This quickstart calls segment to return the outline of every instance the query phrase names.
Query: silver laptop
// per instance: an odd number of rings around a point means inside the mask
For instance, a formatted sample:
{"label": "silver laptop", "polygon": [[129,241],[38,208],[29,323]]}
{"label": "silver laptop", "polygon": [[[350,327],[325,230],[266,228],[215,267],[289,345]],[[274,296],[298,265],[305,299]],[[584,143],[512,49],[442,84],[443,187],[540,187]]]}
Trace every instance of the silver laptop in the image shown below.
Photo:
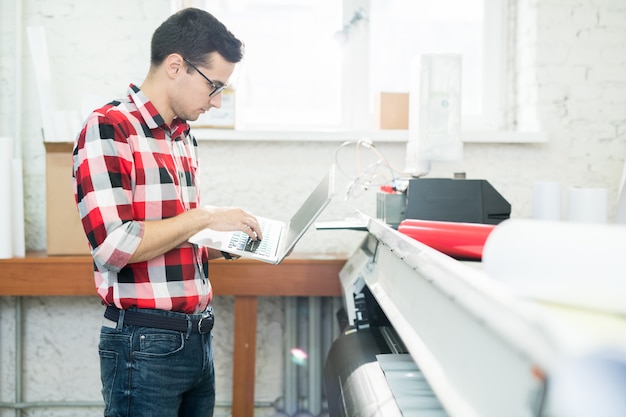
{"label": "silver laptop", "polygon": [[217,231],[210,229],[205,229],[190,238],[189,242],[199,245],[209,247],[243,257],[247,257],[274,264],[280,263],[292,250],[300,239],[328,205],[334,197],[335,170],[333,164],[327,174],[317,186],[302,205],[288,222],[256,216],[261,225],[263,239],[259,241],[252,240],[248,235],[240,231],[230,232]]}

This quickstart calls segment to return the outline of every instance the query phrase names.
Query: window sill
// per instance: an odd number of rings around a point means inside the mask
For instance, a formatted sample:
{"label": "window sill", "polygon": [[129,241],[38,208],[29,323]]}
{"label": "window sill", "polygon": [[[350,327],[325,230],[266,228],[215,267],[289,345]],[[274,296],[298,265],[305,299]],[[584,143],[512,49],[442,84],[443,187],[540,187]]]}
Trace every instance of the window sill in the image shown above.
{"label": "window sill", "polygon": [[[226,129],[192,128],[193,133],[198,141],[245,141],[326,142],[340,142],[357,140],[367,138],[375,143],[400,143],[407,142],[409,134],[408,130],[381,130],[353,131],[331,130],[290,131],[270,130],[246,130]],[[462,133],[462,139],[464,143],[543,143],[547,142],[547,135],[540,132],[507,132],[495,131],[489,132],[472,131]]]}

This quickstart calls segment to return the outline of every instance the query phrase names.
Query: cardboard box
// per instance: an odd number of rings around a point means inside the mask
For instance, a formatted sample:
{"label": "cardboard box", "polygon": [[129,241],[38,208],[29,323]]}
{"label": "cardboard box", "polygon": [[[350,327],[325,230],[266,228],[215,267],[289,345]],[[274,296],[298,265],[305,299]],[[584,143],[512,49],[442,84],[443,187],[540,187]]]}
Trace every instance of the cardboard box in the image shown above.
{"label": "cardboard box", "polygon": [[47,251],[48,255],[85,255],[89,254],[88,242],[83,230],[73,192],[72,183],[72,153],[73,143],[45,142],[46,156],[46,197]]}
{"label": "cardboard box", "polygon": [[394,93],[382,92],[378,94],[376,102],[376,121],[378,129],[408,129],[409,109],[409,93]]}

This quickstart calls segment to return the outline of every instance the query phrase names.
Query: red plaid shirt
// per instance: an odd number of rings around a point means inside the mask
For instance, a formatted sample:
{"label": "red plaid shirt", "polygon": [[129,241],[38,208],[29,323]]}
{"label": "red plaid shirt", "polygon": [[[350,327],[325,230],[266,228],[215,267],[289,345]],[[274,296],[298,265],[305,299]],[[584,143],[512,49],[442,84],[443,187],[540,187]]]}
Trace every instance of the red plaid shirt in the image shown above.
{"label": "red plaid shirt", "polygon": [[97,291],[104,303],[123,309],[131,307],[152,308],[190,313],[203,311],[211,301],[212,292],[208,276],[208,250],[187,242],[158,257],[144,262],[127,263],[141,241],[144,230],[142,221],[169,218],[199,206],[199,174],[197,162],[197,142],[189,132],[189,124],[176,118],[169,127],[156,109],[139,88],[131,84],[126,98],[112,102],[95,111],[89,116],[76,140],[73,153],[74,173],[74,190],[78,208],[94,261],[94,274]]}

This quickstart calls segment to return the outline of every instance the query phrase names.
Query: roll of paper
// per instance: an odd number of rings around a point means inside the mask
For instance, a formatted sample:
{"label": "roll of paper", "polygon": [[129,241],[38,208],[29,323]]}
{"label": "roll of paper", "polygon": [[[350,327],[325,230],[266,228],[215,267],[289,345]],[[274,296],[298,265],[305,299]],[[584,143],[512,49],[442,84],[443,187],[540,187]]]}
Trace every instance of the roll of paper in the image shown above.
{"label": "roll of paper", "polygon": [[608,197],[608,192],[606,188],[587,188],[571,187],[568,191],[568,222],[607,223],[608,207],[607,203]]}
{"label": "roll of paper", "polygon": [[23,174],[22,170],[23,166],[21,158],[13,158],[12,163],[12,225],[13,229],[12,233],[12,248],[14,257],[25,257],[25,242],[24,219],[24,204],[23,181]]}
{"label": "roll of paper", "polygon": [[542,221],[526,219],[509,219],[498,225],[488,237],[484,247],[482,261],[485,272],[491,277],[509,286],[520,296],[550,302],[626,314],[626,226],[601,224]]}
{"label": "roll of paper", "polygon": [[55,106],[49,56],[48,53],[46,36],[44,26],[28,26],[27,30],[37,90],[39,102],[44,137],[47,142],[57,138],[53,113]]}
{"label": "roll of paper", "polygon": [[496,225],[484,224],[453,222],[422,220],[416,219],[406,219],[399,224],[398,231],[419,241],[437,250],[450,256],[462,259],[472,259],[481,260],[483,249],[486,240]]}
{"label": "roll of paper", "polygon": [[614,219],[614,222],[620,224],[626,224],[626,186],[625,188],[626,180],[626,160],[625,158],[618,193],[618,197],[617,202]]}
{"label": "roll of paper", "polygon": [[5,137],[0,137],[0,149],[3,149],[0,153],[0,258],[5,259],[13,257],[12,238],[13,233],[12,216],[12,175],[13,143],[13,139]]}
{"label": "roll of paper", "polygon": [[532,214],[533,219],[558,221],[561,220],[561,186],[559,182],[551,181],[536,181],[533,187]]}

